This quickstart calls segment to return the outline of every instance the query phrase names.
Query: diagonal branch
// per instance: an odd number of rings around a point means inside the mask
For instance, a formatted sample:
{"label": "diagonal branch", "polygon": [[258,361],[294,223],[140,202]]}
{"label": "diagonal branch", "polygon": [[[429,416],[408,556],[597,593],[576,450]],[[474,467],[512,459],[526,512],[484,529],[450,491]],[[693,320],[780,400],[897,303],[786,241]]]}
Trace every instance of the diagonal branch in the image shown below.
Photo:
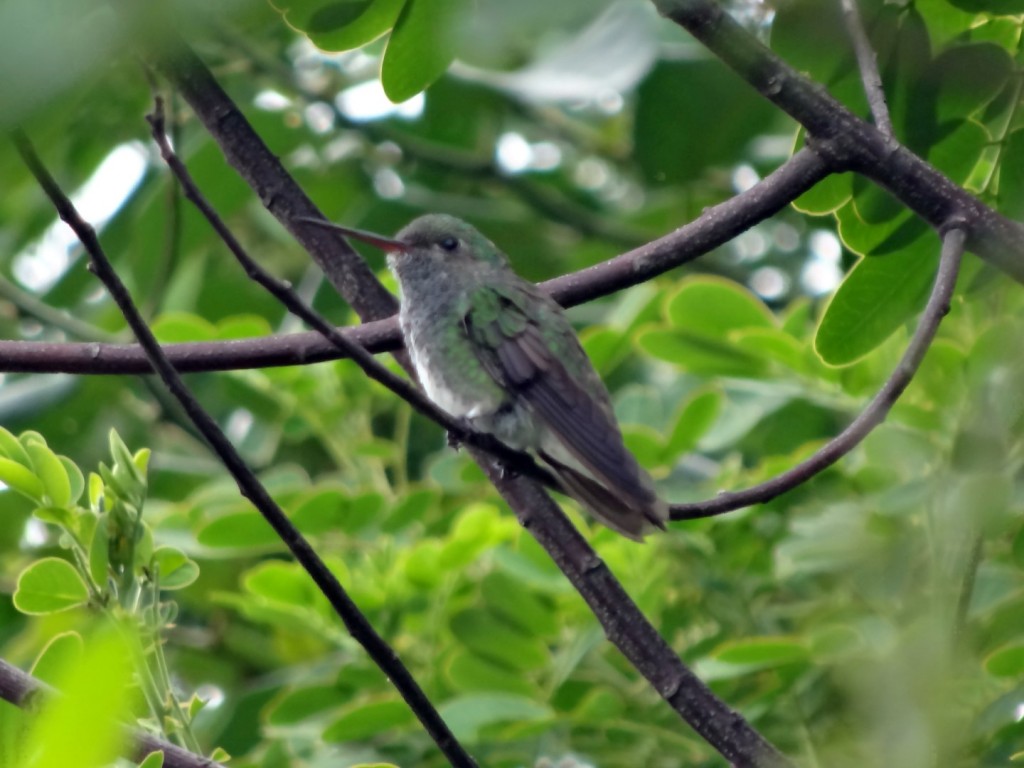
{"label": "diagonal branch", "polygon": [[90,257],[90,268],[105,285],[161,378],[236,481],[242,494],[253,503],[324,594],[353,637],[391,681],[442,752],[453,765],[462,768],[475,768],[476,763],[457,741],[428,698],[394,651],[375,630],[331,572],[255,476],[216,423],[185,386],[181,377],[167,359],[105,254],[93,228],[85,221],[43,165],[25,136],[17,132],[15,140],[19,153],[55,207],[60,218],[72,228]]}
{"label": "diagonal branch", "polygon": [[490,435],[477,432],[433,403],[415,385],[392,372],[374,358],[373,354],[343,334],[302,300],[289,284],[276,278],[258,264],[247,252],[197,187],[183,162],[175,154],[166,135],[162,100],[158,95],[153,113],[147,116],[153,137],[159,148],[162,157],[177,179],[185,196],[203,215],[251,279],[265,289],[293,314],[301,319],[356,364],[368,377],[384,386],[411,405],[418,412],[442,426],[457,440],[483,449],[499,458],[512,469],[525,472],[552,486],[556,483],[549,473],[537,465],[529,455],[511,448]]}
{"label": "diagonal branch", "polygon": [[895,369],[866,408],[842,432],[809,458],[795,467],[751,488],[723,493],[708,501],[686,504],[671,504],[671,520],[682,520],[709,517],[753,505],[767,502],[809,480],[847,454],[884,420],[917,371],[936,334],[942,319],[949,311],[966,239],[965,221],[958,218],[950,221],[944,232],[939,266],[930,296],[916,331]]}
{"label": "diagonal branch", "polygon": [[[789,765],[740,714],[733,712],[685,668],[678,656],[668,647],[597,556],[539,484],[529,478],[509,473],[473,448],[471,453],[532,535],[541,542],[605,627],[606,635],[636,668],[642,672],[679,714],[719,752],[737,766],[759,767]],[[261,168],[269,162],[251,142],[252,127],[235,125],[237,140],[253,152],[241,155],[235,145],[236,133],[222,130],[218,116],[225,113],[240,114],[218,85],[214,91],[195,92],[195,86],[212,80],[208,72],[197,76],[196,69],[203,66],[194,55],[177,55],[161,59],[160,66],[198,113],[225,154],[255,190],[265,189],[266,180],[261,177]],[[293,194],[302,194],[293,180],[275,176],[274,203]],[[353,292],[365,298],[369,294],[363,285],[349,285],[342,281],[338,288],[346,298]],[[273,208],[261,197],[275,215],[288,217],[310,215],[287,206]],[[367,307],[367,316],[387,314],[385,305]],[[372,275],[365,272],[353,280],[377,282]],[[388,294],[387,307],[393,306],[393,300]],[[261,152],[270,153],[260,141]],[[280,166],[273,165],[273,175]]]}
{"label": "diagonal branch", "polygon": [[737,23],[715,0],[653,0],[661,13],[683,27],[764,96],[806,128],[810,136],[809,143],[840,169],[856,171],[881,185],[938,231],[953,217],[962,217],[967,223],[967,249],[993,264],[1018,282],[1024,282],[1024,225],[1006,218],[974,197],[918,156],[848,110],[821,86],[793,69]]}
{"label": "diagonal branch", "polygon": [[888,137],[895,137],[882,82],[877,63],[877,57],[864,27],[857,0],[840,0],[842,10],[847,30],[854,48],[866,97],[876,126],[881,133]]}
{"label": "diagonal branch", "polygon": [[[137,763],[153,752],[163,752],[163,768],[225,768],[222,764],[205,757],[194,754],[180,747],[157,738],[141,729],[127,729],[131,747],[131,756]],[[54,691],[36,678],[0,658],[0,698],[23,709],[30,709],[36,706],[39,697]]]}

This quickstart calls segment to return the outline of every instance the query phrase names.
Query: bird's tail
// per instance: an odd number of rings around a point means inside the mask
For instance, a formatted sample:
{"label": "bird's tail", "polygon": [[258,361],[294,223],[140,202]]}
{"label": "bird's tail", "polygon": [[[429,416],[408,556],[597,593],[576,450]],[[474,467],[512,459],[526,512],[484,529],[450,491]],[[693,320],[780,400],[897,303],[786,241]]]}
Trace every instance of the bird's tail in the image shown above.
{"label": "bird's tail", "polygon": [[616,495],[604,485],[592,478],[542,452],[541,456],[550,467],[564,491],[582,504],[604,525],[635,541],[642,541],[644,536],[655,528],[665,531],[665,523],[668,518],[668,505],[651,490],[644,498],[627,501]]}

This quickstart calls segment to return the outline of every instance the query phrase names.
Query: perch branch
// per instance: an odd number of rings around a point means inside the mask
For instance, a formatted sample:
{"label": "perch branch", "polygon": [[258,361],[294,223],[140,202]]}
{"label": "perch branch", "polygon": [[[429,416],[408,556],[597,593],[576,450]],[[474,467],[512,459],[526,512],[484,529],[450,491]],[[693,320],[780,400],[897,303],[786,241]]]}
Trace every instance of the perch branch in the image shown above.
{"label": "perch branch", "polygon": [[[804,148],[751,188],[704,211],[700,217],[669,234],[602,263],[544,282],[540,285],[565,307],[573,306],[640,283],[690,261],[719,246],[777,212],[829,174],[829,165],[812,150]],[[163,350],[180,373],[310,364],[345,357],[337,348],[314,332],[239,340],[169,344]],[[0,372],[58,372],[80,374],[103,374],[152,373],[152,369],[142,349],[136,345],[54,343],[0,340]],[[339,330],[349,340],[373,353],[392,352],[403,346],[396,318],[392,317]]]}
{"label": "perch branch", "polygon": [[848,453],[882,422],[914,376],[933,340],[943,317],[948,313],[958,274],[966,238],[965,226],[962,219],[953,219],[944,231],[940,260],[932,291],[916,331],[895,369],[866,408],[842,432],[809,458],[795,467],[760,484],[744,490],[724,493],[708,501],[686,504],[671,504],[671,520],[683,520],[713,516],[755,504],[765,503],[809,480]]}
{"label": "perch branch", "polygon": [[83,219],[43,165],[25,136],[17,133],[15,139],[19,153],[55,207],[60,218],[72,228],[90,257],[90,268],[105,285],[161,378],[236,481],[242,494],[253,503],[324,594],[353,637],[364,649],[397,689],[441,751],[452,764],[461,768],[475,768],[476,763],[454,737],[430,701],[393,650],[375,630],[331,572],[255,476],[216,423],[192,395],[161,349],[105,254],[93,228]]}

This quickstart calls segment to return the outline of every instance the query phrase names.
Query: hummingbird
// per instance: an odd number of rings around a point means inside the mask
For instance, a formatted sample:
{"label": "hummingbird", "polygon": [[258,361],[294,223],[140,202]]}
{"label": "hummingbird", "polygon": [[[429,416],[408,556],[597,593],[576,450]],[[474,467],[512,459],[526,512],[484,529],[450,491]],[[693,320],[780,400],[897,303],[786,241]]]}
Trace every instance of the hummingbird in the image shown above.
{"label": "hummingbird", "polygon": [[612,409],[610,397],[560,305],[538,287],[513,271],[505,254],[473,226],[451,215],[427,214],[412,221],[391,238],[308,217],[302,221],[328,227],[386,251],[388,266],[396,277],[402,294],[399,321],[416,372],[428,397],[443,410],[467,424],[541,460],[550,469],[562,489],[608,527],[637,542],[654,527],[664,530],[669,507],[656,493],[652,479],[626,447]]}

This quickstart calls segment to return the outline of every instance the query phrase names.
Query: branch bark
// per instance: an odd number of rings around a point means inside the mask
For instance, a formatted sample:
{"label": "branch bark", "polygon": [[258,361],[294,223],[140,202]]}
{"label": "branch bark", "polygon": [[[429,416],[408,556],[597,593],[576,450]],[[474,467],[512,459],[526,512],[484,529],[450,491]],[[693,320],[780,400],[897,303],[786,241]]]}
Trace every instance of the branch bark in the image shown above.
{"label": "branch bark", "polygon": [[[131,758],[140,763],[148,754],[159,751],[164,753],[163,767],[168,768],[225,768],[222,764],[205,757],[197,755],[139,729],[127,729],[131,745]],[[56,693],[39,680],[0,658],[0,698],[23,709],[33,708],[41,697]]]}
{"label": "branch bark", "polygon": [[810,145],[831,162],[836,170],[853,170],[881,185],[938,231],[952,218],[963,218],[967,228],[966,248],[1005,272],[1018,282],[1024,283],[1024,226],[1003,216],[958,186],[931,165],[845,108],[822,87],[794,70],[735,21],[715,0],[652,0],[662,14],[683,27],[764,96],[806,128]]}
{"label": "branch bark", "polygon": [[[692,675],[652,627],[586,542],[577,534],[562,512],[535,480],[509,473],[483,453],[471,452],[518,516],[560,566],[605,627],[606,635],[646,677],[655,666],[675,672],[672,685],[655,686],[687,722],[734,765],[755,767],[788,765],[784,758],[740,715],[730,710]],[[241,163],[240,173],[257,192],[267,189],[267,182],[259,176],[264,167],[274,174],[281,170],[275,159],[264,157],[258,149],[270,154],[264,145],[253,142],[251,127],[238,128],[244,119],[208,73],[193,53],[177,53],[162,57],[157,66],[172,81],[208,127],[230,163]],[[394,300],[389,293],[380,305],[359,308],[349,296],[358,296],[362,302],[379,293],[360,284],[375,279],[368,270],[351,270],[335,285],[363,317],[372,319],[393,312]],[[304,201],[306,197],[286,173],[284,178],[275,175],[272,198],[261,197],[268,209],[291,227],[290,217],[317,215],[298,211],[292,197]],[[230,114],[245,154],[232,145],[237,140],[233,132],[221,130],[218,115]],[[604,569],[599,588],[584,581],[588,572]],[[659,644],[651,644],[651,638],[658,638]]]}
{"label": "branch bark", "polygon": [[443,754],[456,768],[475,768],[476,763],[456,739],[431,702],[394,651],[375,630],[336,578],[260,482],[210,415],[199,404],[161,350],[160,346],[104,252],[94,229],[82,217],[42,164],[28,140],[23,134],[15,133],[15,142],[20,155],[54,206],[60,218],[72,228],[90,258],[90,268],[104,284],[134,333],[161,379],[235,480],[242,495],[253,503],[323,593],[350,633],[393,684]]}
{"label": "branch bark", "polygon": [[672,521],[709,517],[771,500],[807,481],[845,456],[884,420],[917,371],[934,338],[942,319],[949,311],[966,239],[963,219],[954,219],[948,225],[943,236],[939,266],[930,296],[915,333],[895,369],[866,408],[837,436],[805,461],[763,483],[743,490],[723,493],[708,501],[686,504],[673,504],[670,508]]}
{"label": "branch bark", "polygon": [[[699,218],[658,239],[599,264],[549,280],[540,285],[564,306],[569,307],[633,286],[696,259],[778,212],[794,199],[830,174],[828,163],[810,149],[804,148],[751,188],[706,210]],[[317,331],[222,342],[192,342],[166,345],[163,349],[177,370],[183,373],[308,364],[347,357]],[[152,369],[142,349],[136,345],[96,343],[56,343],[0,340],[0,372],[18,372],[95,374],[152,374]],[[373,353],[393,352],[402,348],[402,340],[395,316],[337,329],[352,342]]]}

